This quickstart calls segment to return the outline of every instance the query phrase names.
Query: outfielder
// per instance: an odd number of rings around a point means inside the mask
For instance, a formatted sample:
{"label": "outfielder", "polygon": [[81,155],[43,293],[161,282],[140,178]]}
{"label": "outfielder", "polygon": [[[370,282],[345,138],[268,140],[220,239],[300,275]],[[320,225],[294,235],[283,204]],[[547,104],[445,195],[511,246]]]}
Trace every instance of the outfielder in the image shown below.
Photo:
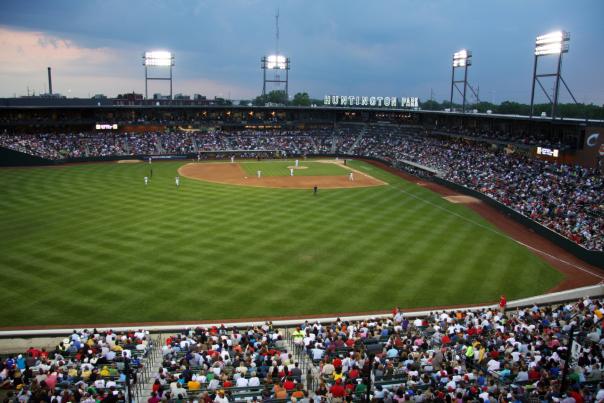
{"label": "outfielder", "polygon": [[292,168],[290,168],[290,176],[294,177],[292,176],[294,176],[294,169]]}
{"label": "outfielder", "polygon": [[295,167],[298,168],[299,166],[299,161],[297,158],[295,161]]}
{"label": "outfielder", "polygon": [[144,178],[144,182],[145,186],[148,185],[148,178],[146,175]]}
{"label": "outfielder", "polygon": [[175,183],[177,188],[179,187],[180,181],[180,180],[179,176],[176,176],[175,179]]}
{"label": "outfielder", "polygon": [[261,170],[257,170],[257,178],[259,179],[261,178],[261,174],[262,174]]}

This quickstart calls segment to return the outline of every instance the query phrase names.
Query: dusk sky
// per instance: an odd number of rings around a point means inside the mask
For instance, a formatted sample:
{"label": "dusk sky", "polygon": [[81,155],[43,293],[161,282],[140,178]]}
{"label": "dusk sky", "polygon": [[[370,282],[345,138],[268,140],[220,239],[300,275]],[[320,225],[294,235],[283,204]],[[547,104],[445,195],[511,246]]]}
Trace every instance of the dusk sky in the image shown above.
{"label": "dusk sky", "polygon": [[[144,93],[144,69],[140,58],[145,50],[171,50],[175,55],[174,92],[245,99],[255,97],[263,89],[259,58],[275,52],[275,11],[280,10],[280,52],[291,58],[290,94],[306,90],[312,97],[321,98],[326,94],[382,96],[419,96],[422,101],[428,99],[432,90],[437,100],[449,99],[452,53],[462,48],[472,49],[474,65],[470,68],[469,81],[479,87],[481,98],[488,101],[512,100],[529,103],[534,41],[537,35],[560,29],[571,32],[570,51],[563,59],[563,76],[579,101],[604,104],[604,0],[532,0],[463,1],[459,0],[318,1],[202,0],[28,0],[1,0],[0,9],[0,97],[26,95],[27,89],[46,92],[46,66],[53,67],[53,91],[72,97],[86,97],[99,93],[111,96],[126,92]],[[149,93],[168,92],[166,83],[150,83]],[[567,103],[571,98],[563,92],[560,100]]]}

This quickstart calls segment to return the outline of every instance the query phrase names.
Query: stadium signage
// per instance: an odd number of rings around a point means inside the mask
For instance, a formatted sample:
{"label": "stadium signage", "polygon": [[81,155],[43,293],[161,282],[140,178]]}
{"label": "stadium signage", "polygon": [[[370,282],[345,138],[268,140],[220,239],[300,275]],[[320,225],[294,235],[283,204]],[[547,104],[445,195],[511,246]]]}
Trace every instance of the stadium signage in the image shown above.
{"label": "stadium signage", "polygon": [[118,129],[118,125],[116,124],[96,124],[96,130],[116,130]]}
{"label": "stadium signage", "polygon": [[543,155],[552,157],[557,158],[559,155],[559,150],[557,149],[552,149],[541,147],[537,147],[537,154],[539,155]]}
{"label": "stadium signage", "polygon": [[324,100],[324,105],[329,106],[357,106],[380,107],[388,107],[393,108],[397,107],[408,108],[419,108],[419,97],[403,97],[399,98],[395,97],[371,96],[351,96],[325,95]]}

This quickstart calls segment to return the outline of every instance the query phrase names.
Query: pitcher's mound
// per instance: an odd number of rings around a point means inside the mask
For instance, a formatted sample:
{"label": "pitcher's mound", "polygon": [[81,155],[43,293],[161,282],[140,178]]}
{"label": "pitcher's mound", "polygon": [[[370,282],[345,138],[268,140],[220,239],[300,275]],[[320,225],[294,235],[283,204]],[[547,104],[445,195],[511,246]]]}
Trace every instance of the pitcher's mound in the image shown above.
{"label": "pitcher's mound", "polygon": [[[311,189],[316,185],[319,189],[334,188],[354,188],[386,185],[386,183],[370,176],[356,171],[353,181],[349,180],[348,175],[328,176],[266,176],[259,178],[246,176],[248,175],[239,164],[219,163],[190,163],[181,167],[178,171],[180,176],[216,183],[259,187],[301,189]],[[304,169],[305,167],[297,167]]]}

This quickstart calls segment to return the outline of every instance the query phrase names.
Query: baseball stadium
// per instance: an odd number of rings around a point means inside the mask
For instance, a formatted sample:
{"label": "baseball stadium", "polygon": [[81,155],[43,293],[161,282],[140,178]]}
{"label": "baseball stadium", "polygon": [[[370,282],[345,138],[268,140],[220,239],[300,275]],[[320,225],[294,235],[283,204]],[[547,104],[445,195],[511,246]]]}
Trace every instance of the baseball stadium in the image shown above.
{"label": "baseball stadium", "polygon": [[[467,48],[453,54],[448,108],[434,109],[417,97],[328,94],[302,105],[289,101],[290,59],[277,52],[261,57],[263,93],[254,102],[173,96],[174,53],[150,51],[143,55],[145,94],[124,94],[114,98],[69,98],[52,93],[52,70],[48,66],[48,95],[0,98],[0,307],[0,398],[7,402],[180,402],[285,401],[590,402],[604,401],[604,334],[604,119],[566,116],[557,94],[565,89],[574,97],[560,70],[563,55],[567,59],[570,33],[562,31],[536,37],[531,110],[526,115],[484,110],[468,78],[472,54]],[[533,100],[545,76],[536,68],[541,57],[558,59],[555,90],[547,106]],[[148,70],[169,72],[170,96],[150,97],[146,86],[156,79]]]}

